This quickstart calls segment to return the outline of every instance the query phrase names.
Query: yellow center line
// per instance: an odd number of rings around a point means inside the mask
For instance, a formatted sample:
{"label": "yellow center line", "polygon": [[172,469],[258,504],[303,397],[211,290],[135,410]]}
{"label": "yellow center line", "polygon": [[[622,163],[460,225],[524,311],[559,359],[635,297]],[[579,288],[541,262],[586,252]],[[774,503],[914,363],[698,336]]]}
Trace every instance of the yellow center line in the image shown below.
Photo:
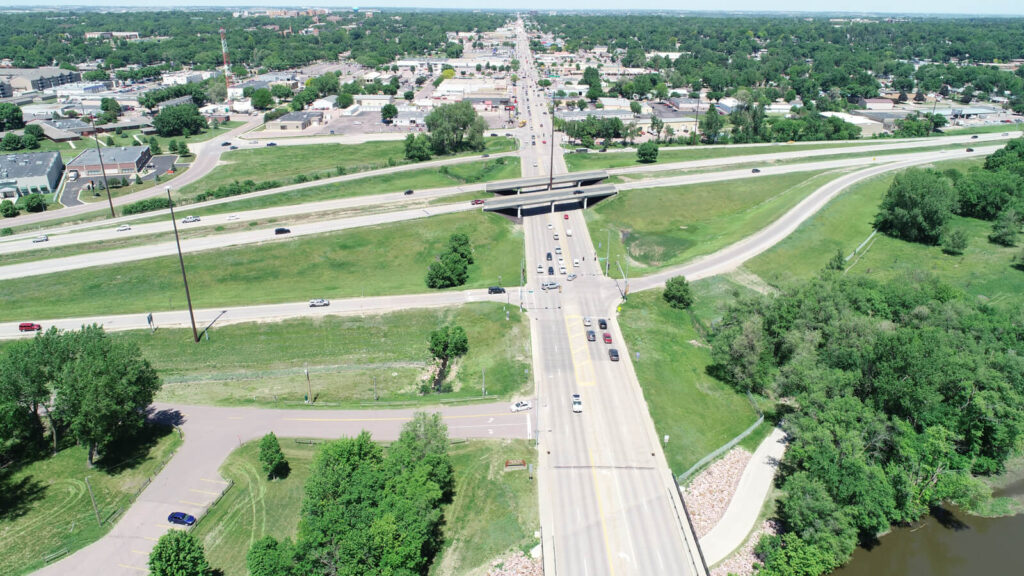
{"label": "yellow center line", "polygon": [[[285,421],[322,422],[370,422],[407,421],[412,417],[381,417],[379,418],[284,418]],[[505,412],[499,413],[462,415],[449,415],[443,416],[443,420],[468,419],[487,417],[517,417],[517,414]]]}

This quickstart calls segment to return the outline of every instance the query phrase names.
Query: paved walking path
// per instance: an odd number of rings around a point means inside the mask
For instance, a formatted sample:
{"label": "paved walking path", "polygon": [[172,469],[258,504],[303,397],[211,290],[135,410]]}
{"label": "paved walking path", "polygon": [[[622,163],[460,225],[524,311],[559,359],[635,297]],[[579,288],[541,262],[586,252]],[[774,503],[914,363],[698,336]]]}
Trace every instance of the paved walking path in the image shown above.
{"label": "paved walking path", "polygon": [[780,428],[776,428],[758,447],[743,473],[734,496],[722,518],[714,528],[699,541],[707,564],[711,566],[719,562],[744,543],[756,524],[764,503],[770,491],[775,474],[786,448],[784,432]]}

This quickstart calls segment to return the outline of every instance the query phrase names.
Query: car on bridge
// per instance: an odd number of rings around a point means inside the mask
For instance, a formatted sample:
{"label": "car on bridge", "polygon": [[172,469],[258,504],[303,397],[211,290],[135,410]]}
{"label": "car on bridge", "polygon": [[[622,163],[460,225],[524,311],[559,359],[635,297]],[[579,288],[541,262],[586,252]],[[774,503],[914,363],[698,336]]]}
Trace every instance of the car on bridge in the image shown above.
{"label": "car on bridge", "polygon": [[187,526],[193,526],[196,522],[196,518],[193,516],[183,512],[172,512],[168,517],[168,522],[172,524]]}
{"label": "car on bridge", "polygon": [[612,349],[609,349],[609,355],[610,361],[617,362],[619,361],[619,354],[617,349],[613,348],[610,348]]}
{"label": "car on bridge", "polygon": [[512,404],[510,408],[511,412],[516,413],[522,411],[530,410],[532,407],[531,403],[527,401],[519,401]]}
{"label": "car on bridge", "polygon": [[587,340],[591,342],[595,342],[596,340],[596,332],[593,330],[587,330],[586,333]]}
{"label": "car on bridge", "polygon": [[582,400],[580,394],[574,393],[571,397],[571,407],[573,413],[582,413],[583,407]]}
{"label": "car on bridge", "polygon": [[608,332],[604,332],[603,335],[603,339],[604,343],[609,344],[613,343],[612,342],[612,337],[610,333]]}
{"label": "car on bridge", "polygon": [[598,327],[603,330],[603,329],[607,329],[607,320],[602,318],[598,320]]}

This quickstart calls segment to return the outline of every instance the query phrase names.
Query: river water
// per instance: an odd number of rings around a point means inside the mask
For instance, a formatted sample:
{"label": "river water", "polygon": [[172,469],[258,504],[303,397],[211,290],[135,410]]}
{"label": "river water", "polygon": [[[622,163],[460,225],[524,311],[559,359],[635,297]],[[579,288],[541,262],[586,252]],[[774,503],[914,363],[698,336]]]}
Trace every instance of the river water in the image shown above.
{"label": "river water", "polygon": [[[880,542],[870,550],[858,547],[848,565],[834,572],[834,576],[962,576],[968,575],[1005,576],[1024,575],[1024,515],[996,518],[984,518],[970,515],[951,506],[937,510],[915,526],[896,529],[880,538]],[[1024,481],[1019,481],[994,495],[1020,498],[1024,491]]]}

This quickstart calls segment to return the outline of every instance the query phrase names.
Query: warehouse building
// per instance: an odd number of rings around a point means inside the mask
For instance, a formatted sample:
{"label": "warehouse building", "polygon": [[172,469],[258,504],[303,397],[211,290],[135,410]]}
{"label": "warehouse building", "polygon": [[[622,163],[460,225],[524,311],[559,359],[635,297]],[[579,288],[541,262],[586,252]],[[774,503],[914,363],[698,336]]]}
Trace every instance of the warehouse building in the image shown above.
{"label": "warehouse building", "polygon": [[271,131],[275,130],[286,131],[299,131],[307,128],[314,124],[318,124],[322,123],[323,117],[323,113],[318,111],[298,111],[286,114],[275,120],[266,123],[266,130]]}
{"label": "warehouse building", "polygon": [[11,68],[7,69],[0,69],[0,82],[4,82],[10,85],[14,91],[21,92],[34,90],[39,91],[63,85],[81,81],[81,73],[54,67],[42,67],[44,68],[24,69]]}
{"label": "warehouse building", "polygon": [[47,193],[56,190],[59,184],[64,166],[59,152],[51,151],[48,152],[0,155],[0,198],[15,198],[32,193]]}
{"label": "warehouse building", "polygon": [[82,177],[101,176],[105,170],[107,175],[128,175],[142,172],[152,157],[149,146],[132,146],[130,147],[118,147],[99,149],[91,148],[84,151],[71,161],[66,168],[77,170]]}

